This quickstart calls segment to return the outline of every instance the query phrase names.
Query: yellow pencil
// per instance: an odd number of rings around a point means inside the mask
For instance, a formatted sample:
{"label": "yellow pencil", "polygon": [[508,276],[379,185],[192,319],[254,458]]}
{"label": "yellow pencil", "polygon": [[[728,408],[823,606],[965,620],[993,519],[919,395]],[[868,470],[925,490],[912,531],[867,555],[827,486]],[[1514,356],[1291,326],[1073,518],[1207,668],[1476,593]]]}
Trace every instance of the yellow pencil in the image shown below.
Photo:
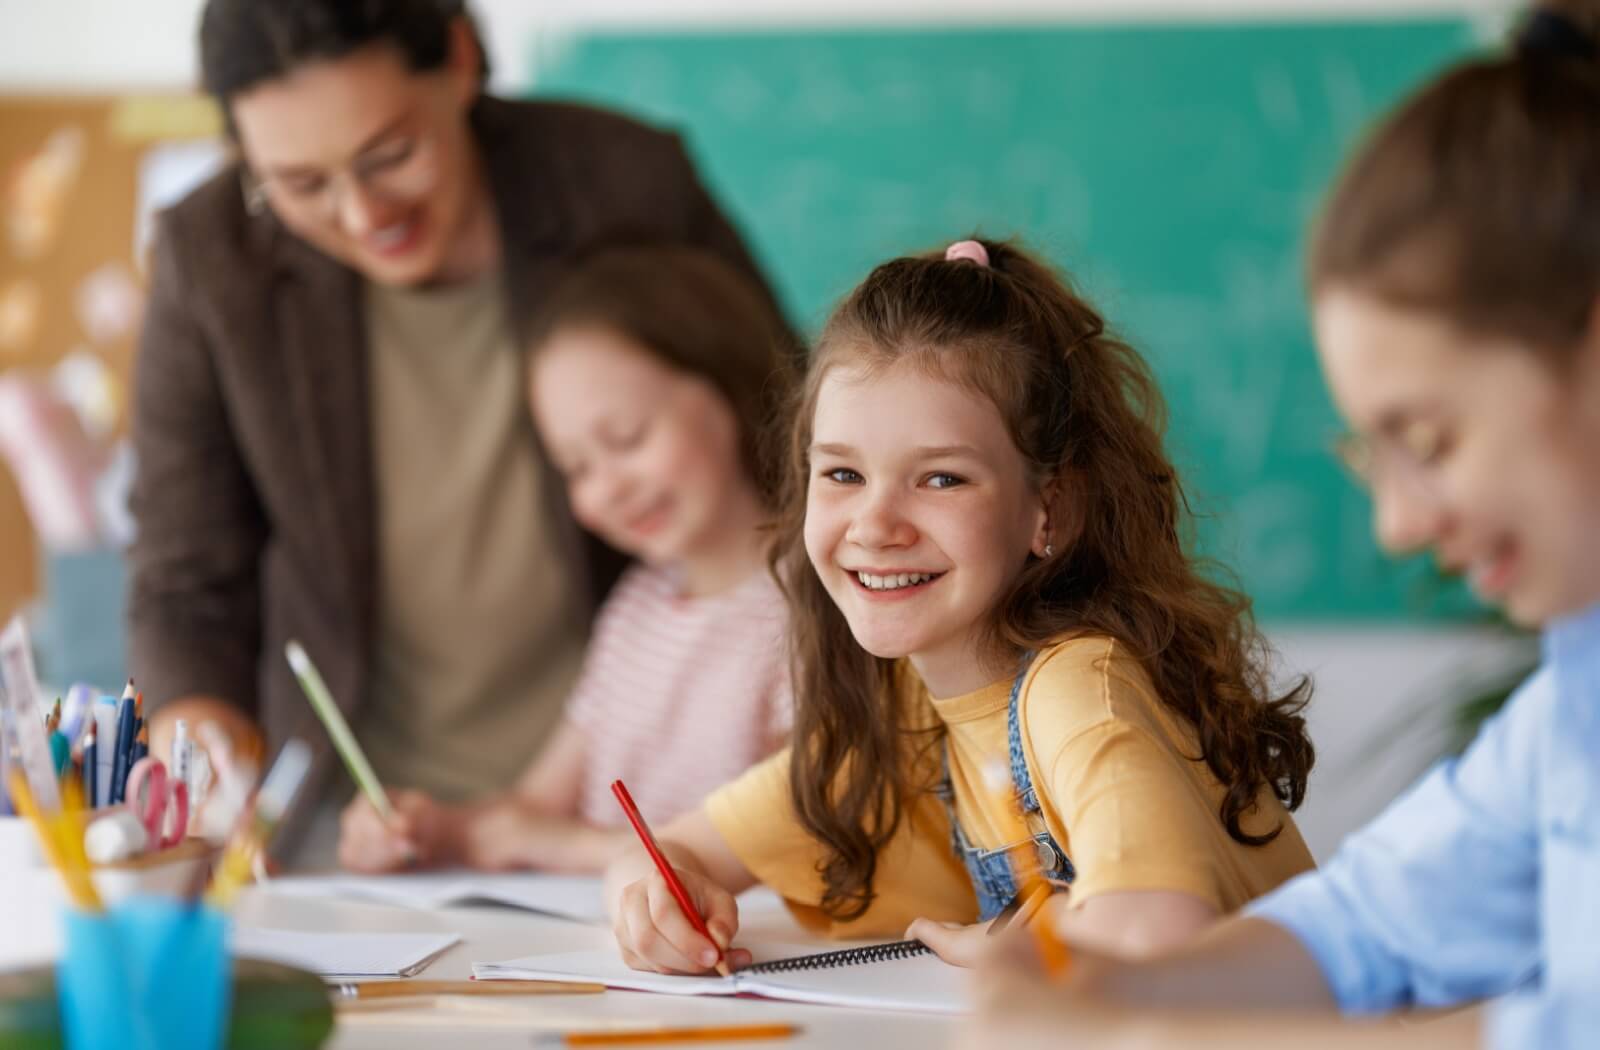
{"label": "yellow pencil", "polygon": [[94,889],[91,875],[92,866],[87,856],[84,837],[85,825],[83,816],[87,809],[82,786],[77,778],[67,778],[62,787],[64,807],[60,825],[64,857],[75,878],[99,906],[98,892]]}
{"label": "yellow pencil", "polygon": [[[87,860],[83,850],[81,821],[72,803],[81,803],[81,794],[69,794],[68,812],[45,817],[39,810],[24,777],[17,771],[12,774],[9,784],[11,796],[21,814],[34,828],[47,860],[59,873],[74,904],[84,911],[99,912],[103,906],[90,878]],[[76,782],[70,779],[66,783],[76,788]]]}
{"label": "yellow pencil", "polygon": [[370,1000],[446,996],[501,997],[522,997],[552,995],[596,994],[605,992],[605,984],[590,982],[469,980],[410,980],[396,981],[342,982],[329,988],[334,1000]]}

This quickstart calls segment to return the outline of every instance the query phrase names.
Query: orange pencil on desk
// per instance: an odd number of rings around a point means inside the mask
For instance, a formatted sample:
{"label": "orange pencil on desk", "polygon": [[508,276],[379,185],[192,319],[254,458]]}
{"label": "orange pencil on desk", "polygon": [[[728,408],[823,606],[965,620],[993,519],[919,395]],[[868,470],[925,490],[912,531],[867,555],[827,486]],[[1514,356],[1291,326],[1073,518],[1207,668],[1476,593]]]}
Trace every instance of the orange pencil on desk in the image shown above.
{"label": "orange pencil on desk", "polygon": [[715,969],[723,977],[732,975],[724,956],[723,948],[711,934],[698,910],[659,846],[621,779],[612,782],[611,789],[623,809],[627,818],[643,843],[685,916],[694,928],[717,948],[718,958]]}
{"label": "orange pencil on desk", "polygon": [[536,1045],[563,1046],[617,1046],[730,1041],[748,1041],[793,1037],[799,1030],[796,1026],[788,1024],[758,1024],[747,1025],[629,1031],[621,1030],[552,1034],[536,1039]]}

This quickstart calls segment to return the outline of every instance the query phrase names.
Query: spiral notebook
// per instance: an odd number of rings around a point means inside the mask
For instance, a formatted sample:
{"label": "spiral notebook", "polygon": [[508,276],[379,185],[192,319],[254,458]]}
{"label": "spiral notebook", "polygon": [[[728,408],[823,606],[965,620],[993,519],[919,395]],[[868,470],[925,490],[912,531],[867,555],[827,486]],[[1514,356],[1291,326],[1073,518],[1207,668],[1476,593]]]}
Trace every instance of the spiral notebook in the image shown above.
{"label": "spiral notebook", "polygon": [[803,946],[739,944],[751,950],[758,962],[728,977],[663,975],[630,969],[614,949],[531,956],[499,963],[473,963],[473,974],[477,979],[595,981],[613,988],[683,995],[743,995],[814,1004],[932,1013],[964,1013],[971,1008],[965,971],[942,962],[918,941],[904,941],[805,955]]}

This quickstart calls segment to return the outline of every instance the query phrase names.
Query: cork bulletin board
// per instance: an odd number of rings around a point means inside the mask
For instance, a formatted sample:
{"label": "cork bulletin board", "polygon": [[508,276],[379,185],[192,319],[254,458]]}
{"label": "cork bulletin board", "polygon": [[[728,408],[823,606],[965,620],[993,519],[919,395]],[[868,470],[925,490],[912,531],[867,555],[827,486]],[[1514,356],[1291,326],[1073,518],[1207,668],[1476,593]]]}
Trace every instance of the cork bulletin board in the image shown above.
{"label": "cork bulletin board", "polygon": [[[217,115],[206,99],[180,95],[151,97],[0,95],[0,383],[18,380],[55,391],[76,423],[77,447],[100,450],[108,458],[127,427],[127,393],[142,315],[145,282],[142,248],[154,209],[171,201],[215,167],[223,155]],[[41,450],[15,399],[5,402],[15,418],[0,418],[6,455],[0,455],[0,616],[35,598],[55,607],[68,570],[86,578],[84,606],[106,610],[108,624],[120,614],[120,568],[118,551],[53,548],[20,484],[60,446]],[[76,632],[67,642],[74,653],[116,649],[113,629]],[[101,662],[116,671],[114,654]]]}
{"label": "cork bulletin board", "polygon": [[[184,96],[149,98],[0,96],[0,329],[0,369],[50,369],[77,351],[103,362],[115,387],[126,383],[134,349],[142,297],[142,264],[136,253],[142,171],[151,152],[176,142],[215,141],[219,123],[207,102]],[[122,397],[112,389],[106,409],[121,423]]]}

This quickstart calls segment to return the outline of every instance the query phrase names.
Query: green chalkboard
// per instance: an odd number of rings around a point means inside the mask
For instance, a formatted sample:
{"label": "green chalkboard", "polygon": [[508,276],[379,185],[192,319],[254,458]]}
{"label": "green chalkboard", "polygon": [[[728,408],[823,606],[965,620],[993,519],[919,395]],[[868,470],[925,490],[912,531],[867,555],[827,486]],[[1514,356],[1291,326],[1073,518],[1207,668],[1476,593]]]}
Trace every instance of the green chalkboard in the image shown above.
{"label": "green chalkboard", "polygon": [[1457,589],[1430,587],[1426,565],[1381,557],[1370,538],[1368,500],[1343,477],[1326,450],[1339,426],[1320,379],[1308,332],[1300,263],[1306,225],[1342,154],[1370,120],[1416,83],[1475,46],[1465,20],[1372,23],[1085,25],[996,29],[595,33],[544,45],[534,56],[534,92],[607,104],[683,130],[713,190],[748,234],[796,321],[814,331],[830,305],[879,261],[967,234],[1021,235],[1067,270],[1153,363],[1171,404],[1171,444],[1201,515],[1201,547],[1234,566],[1263,618],[1336,619],[1458,615],[1469,607]]}

